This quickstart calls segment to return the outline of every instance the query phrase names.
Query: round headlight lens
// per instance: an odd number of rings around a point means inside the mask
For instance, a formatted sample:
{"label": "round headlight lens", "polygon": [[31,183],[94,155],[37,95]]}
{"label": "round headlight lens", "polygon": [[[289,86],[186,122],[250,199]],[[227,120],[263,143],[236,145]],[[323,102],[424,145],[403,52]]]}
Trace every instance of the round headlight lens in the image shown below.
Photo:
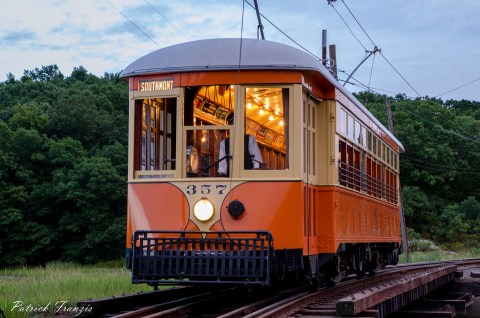
{"label": "round headlight lens", "polygon": [[195,203],[195,204],[193,208],[193,212],[195,217],[199,220],[203,222],[207,221],[212,217],[214,213],[214,209],[213,205],[209,200],[205,199],[202,199]]}

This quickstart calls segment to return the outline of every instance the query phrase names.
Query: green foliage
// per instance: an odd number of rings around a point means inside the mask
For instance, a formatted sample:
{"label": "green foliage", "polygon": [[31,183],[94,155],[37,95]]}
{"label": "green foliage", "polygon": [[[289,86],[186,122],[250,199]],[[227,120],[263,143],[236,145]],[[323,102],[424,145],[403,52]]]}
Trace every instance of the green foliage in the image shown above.
{"label": "green foliage", "polygon": [[[0,273],[0,307],[8,318],[45,317],[80,317],[79,312],[67,313],[60,315],[61,311],[55,315],[54,311],[61,305],[57,302],[67,301],[63,307],[75,307],[77,302],[92,299],[151,291],[152,288],[144,284],[131,284],[131,273],[124,266],[124,262],[117,260],[97,265],[79,265],[72,262],[50,262],[41,267],[34,267],[26,266],[2,269]],[[46,309],[47,313],[32,314],[15,308],[16,301],[21,301],[25,305],[40,306]]]}
{"label": "green foliage", "polygon": [[[114,73],[98,78],[80,65],[66,78],[54,64],[25,72],[19,81],[10,73],[5,82],[0,83],[0,227],[0,265],[29,264],[43,264],[53,260],[63,260],[85,263],[122,257],[124,250],[128,125],[128,86]],[[387,127],[385,102],[390,100],[396,136],[405,147],[405,153],[401,155],[401,181],[406,221],[412,235],[428,238],[450,248],[475,248],[480,241],[480,208],[478,186],[480,165],[480,103],[471,101],[413,100],[401,94],[391,97],[363,91],[356,96]]]}
{"label": "green foliage", "polygon": [[395,135],[404,145],[405,153],[400,156],[401,166],[401,181],[406,224],[422,236],[436,241],[450,248],[459,249],[472,247],[480,242],[479,229],[480,204],[478,200],[478,184],[480,169],[480,103],[472,101],[456,101],[450,100],[446,102],[437,99],[413,100],[399,94],[393,98],[364,92],[357,95],[360,101],[368,100],[367,108],[387,127],[386,109],[385,104],[388,99],[392,109]]}
{"label": "green foliage", "polygon": [[416,240],[411,240],[408,245],[409,247],[409,252],[427,252],[436,250],[438,248],[434,248],[431,241],[419,239],[414,239]]}
{"label": "green foliage", "polygon": [[65,78],[55,65],[25,72],[20,81],[9,75],[6,82],[0,84],[0,227],[0,265],[31,264],[43,264],[55,260],[65,260],[83,263],[119,258],[124,255],[125,229],[128,110],[128,85],[120,80],[118,74],[111,74],[102,79],[88,73],[84,67],[75,68],[71,76]]}

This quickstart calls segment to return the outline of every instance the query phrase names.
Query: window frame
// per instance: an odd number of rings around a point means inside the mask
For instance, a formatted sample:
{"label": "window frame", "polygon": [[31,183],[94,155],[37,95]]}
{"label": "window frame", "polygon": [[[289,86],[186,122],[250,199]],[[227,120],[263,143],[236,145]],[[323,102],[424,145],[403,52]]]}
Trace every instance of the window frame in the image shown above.
{"label": "window frame", "polygon": [[[247,88],[275,88],[288,89],[288,109],[284,110],[284,132],[286,147],[286,151],[284,161],[289,166],[284,169],[254,169],[252,170],[244,169],[244,160],[243,155],[239,156],[240,160],[236,163],[237,167],[234,170],[234,176],[243,177],[251,179],[264,178],[290,178],[294,176],[294,165],[299,164],[293,157],[294,153],[292,149],[294,145],[293,138],[299,139],[299,134],[294,132],[294,118],[299,118],[293,111],[299,111],[302,105],[294,105],[294,103],[301,103],[301,94],[296,93],[298,84],[263,84],[243,84],[238,86],[238,95],[236,91],[238,101],[235,107],[235,122],[239,122],[241,125],[234,125],[236,139],[234,141],[240,145],[236,149],[244,149],[244,135],[246,131],[246,122]],[[261,149],[263,162],[267,161]],[[268,160],[273,160],[270,150]],[[276,159],[278,162],[278,155]]]}

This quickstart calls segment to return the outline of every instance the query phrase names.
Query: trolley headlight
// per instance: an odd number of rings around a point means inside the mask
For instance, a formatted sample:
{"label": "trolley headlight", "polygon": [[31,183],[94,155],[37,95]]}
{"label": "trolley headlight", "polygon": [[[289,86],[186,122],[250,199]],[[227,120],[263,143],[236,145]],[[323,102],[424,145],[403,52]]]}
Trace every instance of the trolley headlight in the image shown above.
{"label": "trolley headlight", "polygon": [[193,208],[193,212],[195,217],[199,220],[203,222],[205,222],[212,218],[212,217],[214,213],[214,207],[212,203],[207,199],[206,198],[202,198],[202,199],[196,202]]}

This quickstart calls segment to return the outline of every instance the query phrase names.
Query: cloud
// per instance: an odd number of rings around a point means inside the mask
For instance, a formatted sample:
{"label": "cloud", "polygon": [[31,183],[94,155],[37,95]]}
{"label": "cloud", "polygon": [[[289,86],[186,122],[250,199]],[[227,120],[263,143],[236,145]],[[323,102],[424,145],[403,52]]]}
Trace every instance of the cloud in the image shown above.
{"label": "cloud", "polygon": [[[0,74],[11,72],[18,76],[24,70],[56,63],[64,74],[81,65],[94,74],[102,75],[106,72],[118,72],[134,60],[159,48],[191,40],[222,37],[245,37],[256,38],[258,21],[254,9],[247,4],[243,7],[241,1],[195,0],[170,1],[162,0],[84,0],[80,1],[62,0],[24,0],[6,2],[0,12]],[[328,43],[337,45],[338,67],[349,74],[365,56],[365,50],[373,50],[373,45],[347,9],[346,4],[384,55],[421,94],[430,95],[448,90],[478,78],[480,48],[477,44],[480,31],[480,24],[476,22],[480,6],[480,1],[469,1],[459,4],[450,0],[435,0],[415,2],[398,0],[383,1],[377,0],[363,1],[345,0],[332,3],[363,45],[358,43],[337,13],[327,1],[303,0],[296,2],[289,0],[259,1],[260,11],[282,31],[317,56],[321,56],[321,36],[323,28],[328,30]],[[355,75],[361,82],[374,84],[379,88],[415,96],[413,91],[379,54],[362,65]],[[297,47],[293,42],[262,18],[266,39]],[[480,100],[480,81],[454,92],[447,96]],[[358,88],[347,85],[347,89],[355,90]]]}
{"label": "cloud", "polygon": [[3,33],[5,34],[0,37],[0,43],[4,46],[8,47],[11,46],[16,46],[22,44],[24,44],[30,41],[36,40],[38,37],[36,33],[30,30],[7,30]]}

